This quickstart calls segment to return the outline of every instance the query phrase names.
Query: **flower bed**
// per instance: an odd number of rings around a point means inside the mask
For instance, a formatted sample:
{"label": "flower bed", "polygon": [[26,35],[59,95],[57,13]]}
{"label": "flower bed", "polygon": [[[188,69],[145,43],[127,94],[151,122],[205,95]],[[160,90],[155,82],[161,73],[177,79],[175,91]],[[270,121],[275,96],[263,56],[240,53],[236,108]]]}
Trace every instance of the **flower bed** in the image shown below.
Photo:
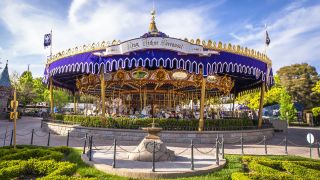
{"label": "flower bed", "polygon": [[[96,116],[67,115],[57,114],[55,116],[55,120],[58,120],[64,123],[73,124],[78,124],[82,126],[89,127],[102,127],[111,128],[134,129],[138,129],[144,127],[150,126],[154,119],[156,124],[166,130],[197,130],[199,122],[200,121],[195,119],[189,120],[174,119],[144,118],[108,118],[105,126],[102,125],[100,117]],[[251,129],[255,128],[254,121],[250,119],[218,119],[216,120],[205,120],[205,126],[206,130],[232,130]]]}

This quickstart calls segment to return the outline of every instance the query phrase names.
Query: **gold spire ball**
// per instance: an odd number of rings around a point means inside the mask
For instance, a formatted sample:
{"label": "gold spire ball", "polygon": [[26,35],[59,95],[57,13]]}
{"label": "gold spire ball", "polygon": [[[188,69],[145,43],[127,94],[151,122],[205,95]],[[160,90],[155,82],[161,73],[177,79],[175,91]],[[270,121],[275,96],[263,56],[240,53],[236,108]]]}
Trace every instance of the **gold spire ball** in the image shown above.
{"label": "gold spire ball", "polygon": [[154,34],[158,34],[158,30],[156,26],[155,19],[156,12],[154,8],[151,12],[151,17],[152,15],[151,21],[149,27],[149,33]]}

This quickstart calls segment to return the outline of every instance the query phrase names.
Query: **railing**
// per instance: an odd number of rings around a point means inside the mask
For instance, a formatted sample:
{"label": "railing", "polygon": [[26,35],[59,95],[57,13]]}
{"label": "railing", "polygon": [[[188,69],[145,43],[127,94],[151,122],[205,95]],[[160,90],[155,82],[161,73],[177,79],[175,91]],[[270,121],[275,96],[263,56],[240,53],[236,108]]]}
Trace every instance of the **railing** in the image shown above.
{"label": "railing", "polygon": [[[120,151],[128,153],[143,153],[141,152],[131,151],[122,146],[120,146],[118,141],[114,139],[113,143],[98,147],[96,146],[95,141],[94,135],[86,133],[80,138],[72,135],[69,131],[65,137],[65,143],[60,144],[54,144],[57,145],[69,146],[71,142],[75,140],[82,141],[83,145],[83,154],[87,154],[89,161],[94,161],[93,152],[108,153],[112,151],[113,155],[112,157],[113,161],[112,166],[114,168],[121,168],[117,166],[117,158],[118,160],[117,152],[120,153]],[[320,142],[319,140],[312,144],[305,145],[297,144],[294,139],[289,139],[286,135],[282,138],[276,143],[270,144],[265,136],[261,136],[259,141],[254,143],[246,144],[244,143],[246,138],[241,133],[241,137],[227,138],[233,140],[233,145],[238,145],[231,148],[238,150],[240,155],[245,155],[245,150],[248,146],[257,145],[261,145],[264,149],[264,154],[268,156],[268,145],[278,146],[282,146],[283,154],[289,154],[288,145],[309,149],[308,150],[310,153],[310,158],[312,158],[312,150],[316,148],[318,158],[320,158]],[[216,140],[214,144],[209,144],[210,149],[203,150],[197,145],[193,139],[190,139],[191,144],[185,144],[185,148],[175,153],[176,156],[189,153],[188,161],[190,162],[190,169],[194,171],[195,164],[194,157],[194,152],[197,152],[202,155],[210,156],[214,159],[216,164],[219,165],[221,159],[224,159],[225,151],[226,148],[224,143],[225,141],[224,134],[222,133],[216,135]],[[51,132],[44,132],[40,129],[32,129],[30,130],[24,130],[24,133],[16,133],[17,137],[30,137],[30,145],[35,145],[35,137],[45,140],[43,146],[51,146],[52,134]],[[0,139],[3,140],[3,146],[9,145],[12,146],[13,144],[13,130],[10,130],[0,135]],[[151,165],[151,169],[153,172],[156,171],[156,164],[157,160],[155,154],[157,153],[153,145],[153,160]],[[60,139],[60,143],[61,143],[61,136],[56,139]]]}

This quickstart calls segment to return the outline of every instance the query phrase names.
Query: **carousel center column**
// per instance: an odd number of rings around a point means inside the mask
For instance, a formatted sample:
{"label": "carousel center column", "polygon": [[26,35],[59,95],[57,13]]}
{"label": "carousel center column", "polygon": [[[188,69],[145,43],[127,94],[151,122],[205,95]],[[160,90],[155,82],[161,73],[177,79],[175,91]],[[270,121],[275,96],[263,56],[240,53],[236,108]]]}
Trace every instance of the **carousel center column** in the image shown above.
{"label": "carousel center column", "polygon": [[103,127],[104,126],[106,122],[105,112],[106,112],[105,96],[106,94],[105,95],[106,91],[106,87],[105,78],[104,71],[101,71],[100,76],[100,81],[101,85],[100,83],[101,89],[101,112],[102,110],[101,115],[101,119]]}
{"label": "carousel center column", "polygon": [[203,131],[204,127],[204,104],[205,96],[206,82],[206,78],[203,77],[202,79],[201,86],[201,92],[200,107],[200,113],[199,126],[198,131]]}

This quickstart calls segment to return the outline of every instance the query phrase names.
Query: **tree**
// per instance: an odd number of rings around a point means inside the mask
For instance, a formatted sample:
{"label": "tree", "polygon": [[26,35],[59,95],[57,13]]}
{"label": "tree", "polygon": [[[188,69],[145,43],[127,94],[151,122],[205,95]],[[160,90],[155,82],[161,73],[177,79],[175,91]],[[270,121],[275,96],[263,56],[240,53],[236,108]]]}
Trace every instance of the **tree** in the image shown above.
{"label": "tree", "polygon": [[39,77],[34,79],[33,80],[33,91],[35,94],[36,95],[34,99],[33,98],[33,103],[36,103],[45,102],[45,98],[44,93],[46,89],[46,87],[43,83],[42,80],[43,79]]}
{"label": "tree", "polygon": [[[72,101],[72,97],[65,91],[59,90],[53,90],[54,102],[54,106],[58,108],[58,109],[62,109],[67,103]],[[45,101],[49,103],[50,101],[50,91],[47,89],[45,89],[44,93],[44,97]]]}
{"label": "tree", "polygon": [[[315,87],[313,87],[312,91],[318,94],[320,94],[320,80],[316,83]],[[312,110],[312,112],[315,117],[319,116],[320,112],[320,107],[314,107]]]}
{"label": "tree", "polygon": [[[294,107],[294,104],[291,97],[287,92],[285,88],[281,86],[280,81],[278,76],[274,76],[275,82],[275,84],[270,90],[265,93],[264,100],[264,106],[268,105],[279,104],[280,106],[280,118],[284,120],[290,120],[288,121],[296,120],[296,111]],[[254,93],[247,94],[245,95],[237,98],[237,100],[240,104],[244,104],[248,106],[250,108],[256,110],[259,108],[260,102],[260,92],[256,92]]]}
{"label": "tree", "polygon": [[11,84],[14,88],[18,88],[19,83],[19,79],[20,77],[18,72],[17,71],[13,71],[10,75],[10,80]]}
{"label": "tree", "polygon": [[315,87],[313,87],[312,91],[316,93],[319,93],[320,95],[320,80],[316,83]]}
{"label": "tree", "polygon": [[25,107],[27,104],[31,104],[36,96],[36,95],[33,90],[33,79],[32,74],[30,71],[27,71],[23,72],[19,79],[17,87],[17,98],[19,102],[20,103]]}
{"label": "tree", "polygon": [[319,102],[320,96],[313,92],[312,89],[316,84],[316,83],[319,79],[318,74],[313,66],[311,66],[306,63],[301,63],[303,64],[295,64],[290,66],[286,66],[279,69],[277,73],[280,79],[281,84],[292,98],[294,102],[296,102],[301,103],[304,107],[305,109],[309,109],[320,103]]}

